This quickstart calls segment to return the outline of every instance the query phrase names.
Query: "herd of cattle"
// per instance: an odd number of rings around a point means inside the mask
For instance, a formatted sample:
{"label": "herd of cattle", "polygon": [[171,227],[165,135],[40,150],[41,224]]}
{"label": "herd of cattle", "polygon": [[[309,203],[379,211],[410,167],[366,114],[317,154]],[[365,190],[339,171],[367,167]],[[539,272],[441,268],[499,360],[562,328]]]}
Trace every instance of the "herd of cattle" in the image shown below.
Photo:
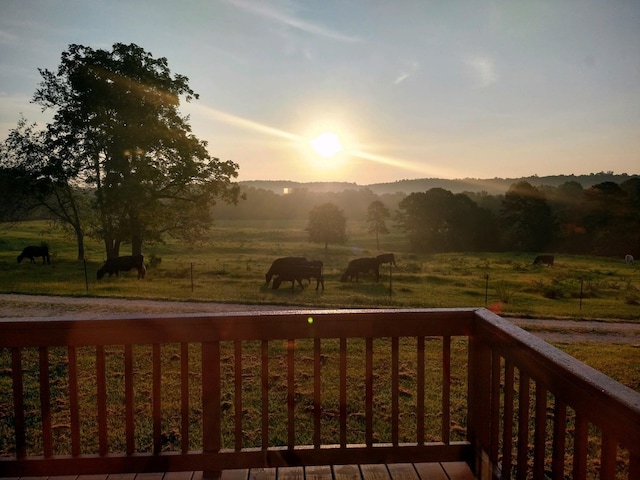
{"label": "herd of cattle", "polygon": [[[316,279],[316,292],[321,285],[324,291],[323,261],[315,260],[310,261],[303,257],[285,257],[274,260],[265,277],[267,286],[273,280],[272,289],[278,289],[283,281],[291,282],[292,291],[294,292],[296,281],[302,290],[304,288],[302,280],[307,280],[310,284],[312,279]],[[346,272],[341,276],[341,281],[353,280],[355,278],[357,282],[360,274],[373,273],[377,283],[380,277],[379,269],[382,264],[389,263],[395,265],[395,257],[393,253],[387,253],[372,257],[359,258],[349,262]]]}
{"label": "herd of cattle", "polygon": [[[272,289],[278,289],[283,282],[291,282],[292,291],[294,291],[296,282],[303,289],[302,280],[306,280],[310,284],[312,279],[316,279],[316,292],[320,286],[324,289],[323,262],[318,260],[310,261],[303,257],[285,257],[274,260],[265,276],[267,286],[273,280]],[[378,283],[380,276],[380,266],[384,264],[396,265],[394,253],[386,253],[373,257],[366,257],[355,259],[349,262],[346,270],[339,279],[343,282],[350,281],[359,281],[359,275],[372,273]],[[97,279],[101,280],[106,274],[119,276],[119,272],[136,269],[138,273],[138,279],[144,279],[146,272],[143,255],[133,255],[110,258],[97,270]],[[29,258],[31,263],[35,263],[35,258],[43,257],[43,264],[51,262],[47,245],[25,247],[17,258],[17,262],[21,263],[24,258]],[[552,266],[555,259],[553,255],[537,255],[533,261],[533,265],[545,265]],[[631,264],[635,261],[633,255],[627,254],[624,259],[626,264]]]}

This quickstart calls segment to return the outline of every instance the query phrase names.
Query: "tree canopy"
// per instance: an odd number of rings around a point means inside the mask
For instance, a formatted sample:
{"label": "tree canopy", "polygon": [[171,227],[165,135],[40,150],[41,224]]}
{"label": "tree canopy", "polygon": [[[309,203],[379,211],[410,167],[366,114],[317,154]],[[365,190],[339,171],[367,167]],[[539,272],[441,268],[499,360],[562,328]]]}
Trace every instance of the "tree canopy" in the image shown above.
{"label": "tree canopy", "polygon": [[312,209],[309,214],[309,220],[307,228],[309,235],[309,241],[314,242],[324,243],[326,249],[328,249],[328,243],[334,243],[343,244],[347,241],[346,230],[346,219],[342,211],[335,205],[331,203],[327,203],[317,206]]}
{"label": "tree canopy", "polygon": [[218,199],[232,203],[238,202],[239,188],[231,179],[237,176],[238,164],[209,156],[206,143],[191,133],[189,118],[179,114],[180,97],[190,101],[199,97],[189,86],[188,78],[178,74],[172,75],[166,58],[156,58],[137,45],[116,43],[110,51],[72,44],[63,54],[57,71],[39,70],[43,79],[32,99],[44,109],[54,109],[54,120],[47,128],[46,148],[64,154],[64,158],[75,166],[74,179],[78,184],[92,189],[95,195],[93,203],[94,213],[90,228],[92,234],[104,241],[107,257],[117,256],[122,242],[131,242],[133,254],[141,253],[143,241],[159,241],[165,233],[192,240],[210,226],[213,220],[211,208]]}

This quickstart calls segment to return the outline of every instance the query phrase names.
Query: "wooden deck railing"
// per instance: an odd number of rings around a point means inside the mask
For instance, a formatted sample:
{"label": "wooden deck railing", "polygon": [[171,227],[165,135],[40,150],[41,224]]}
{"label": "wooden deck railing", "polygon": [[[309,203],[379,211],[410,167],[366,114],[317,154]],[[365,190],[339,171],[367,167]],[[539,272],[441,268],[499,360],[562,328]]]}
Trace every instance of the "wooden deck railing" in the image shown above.
{"label": "wooden deck railing", "polygon": [[100,473],[201,470],[213,478],[221,469],[378,463],[467,461],[479,478],[640,478],[640,395],[581,363],[484,309],[438,310],[373,310],[295,311],[242,314],[155,316],[93,320],[0,320],[0,477]]}

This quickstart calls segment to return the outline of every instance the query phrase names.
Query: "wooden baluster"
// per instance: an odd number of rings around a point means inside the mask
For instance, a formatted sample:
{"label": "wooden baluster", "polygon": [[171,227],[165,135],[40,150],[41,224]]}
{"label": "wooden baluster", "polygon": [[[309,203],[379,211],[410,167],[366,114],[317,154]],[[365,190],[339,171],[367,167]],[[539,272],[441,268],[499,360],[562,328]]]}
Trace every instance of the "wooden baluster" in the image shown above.
{"label": "wooden baluster", "polygon": [[546,429],[547,392],[545,387],[540,382],[536,382],[535,430],[534,435],[534,456],[533,475],[534,479],[544,479],[545,455]]}
{"label": "wooden baluster", "polygon": [[398,446],[399,442],[399,360],[399,341],[398,337],[392,337],[392,348],[391,355],[392,353],[391,366],[391,396],[392,394],[391,403],[392,401],[391,410],[391,428],[392,446]]}
{"label": "wooden baluster", "polygon": [[242,393],[243,388],[242,379],[242,343],[239,341],[235,341],[234,344],[235,390],[235,450],[239,451],[243,448],[242,412],[243,408]]}
{"label": "wooden baluster", "polygon": [[365,358],[365,377],[366,381],[365,392],[365,442],[367,446],[373,446],[373,340],[371,337],[367,337],[365,343],[366,347]]}
{"label": "wooden baluster", "polygon": [[519,385],[518,420],[517,464],[517,480],[525,480],[527,477],[528,461],[529,425],[530,388],[528,375],[519,369]]}
{"label": "wooden baluster", "polygon": [[262,393],[262,409],[261,413],[262,425],[262,449],[267,450],[269,443],[269,369],[268,346],[268,341],[263,340],[261,344],[261,361]]}
{"label": "wooden baluster", "polygon": [[491,412],[490,416],[491,420],[490,427],[490,450],[489,454],[492,465],[498,465],[499,445],[500,411],[500,393],[501,371],[501,357],[497,352],[493,351],[492,353],[491,376]]}
{"label": "wooden baluster", "polygon": [[340,340],[340,367],[339,365],[340,373],[339,372],[340,379],[340,444],[342,448],[346,448],[347,438],[347,340],[343,336]]}
{"label": "wooden baluster", "polygon": [[153,428],[153,453],[157,455],[161,452],[162,447],[161,432],[162,434],[161,425],[161,368],[160,345],[156,344],[152,344],[152,406]]}
{"label": "wooden baluster", "polygon": [[107,418],[106,387],[105,351],[103,345],[98,345],[96,348],[96,378],[97,388],[98,428],[99,454],[104,457],[108,452]]}
{"label": "wooden baluster", "polygon": [[189,406],[189,343],[181,343],[180,365],[181,397],[181,449],[183,454],[188,453],[190,440],[189,429],[190,425]]}
{"label": "wooden baluster", "polygon": [[78,385],[77,358],[76,346],[68,346],[69,393],[70,423],[71,441],[71,450],[72,456],[76,457],[81,454],[80,437],[80,421],[79,408]]}
{"label": "wooden baluster", "polygon": [[[221,399],[220,376],[220,345],[218,341],[207,342],[202,344],[202,411],[203,433],[203,451],[205,454],[210,453],[218,453],[221,447],[221,432],[220,409]],[[203,478],[218,478],[220,473],[218,469],[212,468],[207,468],[203,474]]]}
{"label": "wooden baluster", "polygon": [[17,458],[22,459],[26,457],[26,444],[25,423],[24,400],[24,390],[22,364],[22,353],[20,348],[11,348],[12,354],[12,379],[13,393],[14,415],[15,445]]}
{"label": "wooden baluster", "polygon": [[588,423],[587,419],[583,413],[576,411],[575,422],[573,468],[573,477],[571,478],[578,480],[586,478],[587,457],[588,453]]}
{"label": "wooden baluster", "polygon": [[290,338],[287,342],[287,354],[288,360],[287,375],[288,379],[287,384],[287,400],[288,422],[288,448],[293,449],[295,445],[295,389],[294,366],[295,361],[294,357],[295,349],[295,341]]}
{"label": "wooden baluster", "polygon": [[39,347],[39,382],[40,404],[42,424],[43,453],[45,458],[51,457],[53,453],[52,424],[51,417],[50,387],[49,378],[49,368],[48,347]]}
{"label": "wooden baluster", "polygon": [[502,474],[503,478],[511,478],[511,472],[513,461],[512,457],[513,443],[514,411],[514,367],[512,363],[505,359],[505,371],[504,394],[503,431]]}
{"label": "wooden baluster", "polygon": [[126,451],[127,455],[131,455],[135,452],[134,429],[135,431],[134,410],[133,359],[133,348],[131,344],[127,344],[124,348],[124,357],[125,363],[124,367],[125,383],[125,425]]}
{"label": "wooden baluster", "polygon": [[416,383],[417,393],[416,405],[417,423],[417,441],[418,445],[424,445],[425,441],[425,340],[423,336],[417,338],[417,379]]}
{"label": "wooden baluster", "polygon": [[615,480],[616,470],[617,443],[614,436],[603,430],[601,440],[602,442],[601,451],[600,480]]}
{"label": "wooden baluster", "polygon": [[321,442],[321,415],[322,411],[321,398],[321,342],[320,338],[314,338],[314,436],[313,434],[315,448],[320,448]]}
{"label": "wooden baluster", "polygon": [[555,401],[554,424],[554,428],[552,448],[553,448],[552,459],[552,472],[553,478],[564,478],[565,472],[566,434],[567,406],[565,402],[556,397]]}
{"label": "wooden baluster", "polygon": [[451,336],[444,336],[443,339],[442,362],[442,419],[441,430],[442,442],[446,445],[450,444],[450,433],[451,429],[450,410],[451,384]]}

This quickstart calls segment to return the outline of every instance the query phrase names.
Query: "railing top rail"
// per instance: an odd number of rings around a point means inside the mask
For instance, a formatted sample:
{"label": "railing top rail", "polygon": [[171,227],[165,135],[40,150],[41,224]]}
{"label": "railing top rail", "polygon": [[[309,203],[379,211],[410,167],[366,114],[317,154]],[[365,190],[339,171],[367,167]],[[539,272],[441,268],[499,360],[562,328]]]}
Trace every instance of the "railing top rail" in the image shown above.
{"label": "railing top rail", "polygon": [[0,319],[0,347],[130,344],[248,340],[351,337],[356,338],[428,335],[439,336],[471,335],[476,309],[387,309],[295,310],[201,314],[115,316],[95,318],[70,319],[61,317],[39,319],[9,318]]}

